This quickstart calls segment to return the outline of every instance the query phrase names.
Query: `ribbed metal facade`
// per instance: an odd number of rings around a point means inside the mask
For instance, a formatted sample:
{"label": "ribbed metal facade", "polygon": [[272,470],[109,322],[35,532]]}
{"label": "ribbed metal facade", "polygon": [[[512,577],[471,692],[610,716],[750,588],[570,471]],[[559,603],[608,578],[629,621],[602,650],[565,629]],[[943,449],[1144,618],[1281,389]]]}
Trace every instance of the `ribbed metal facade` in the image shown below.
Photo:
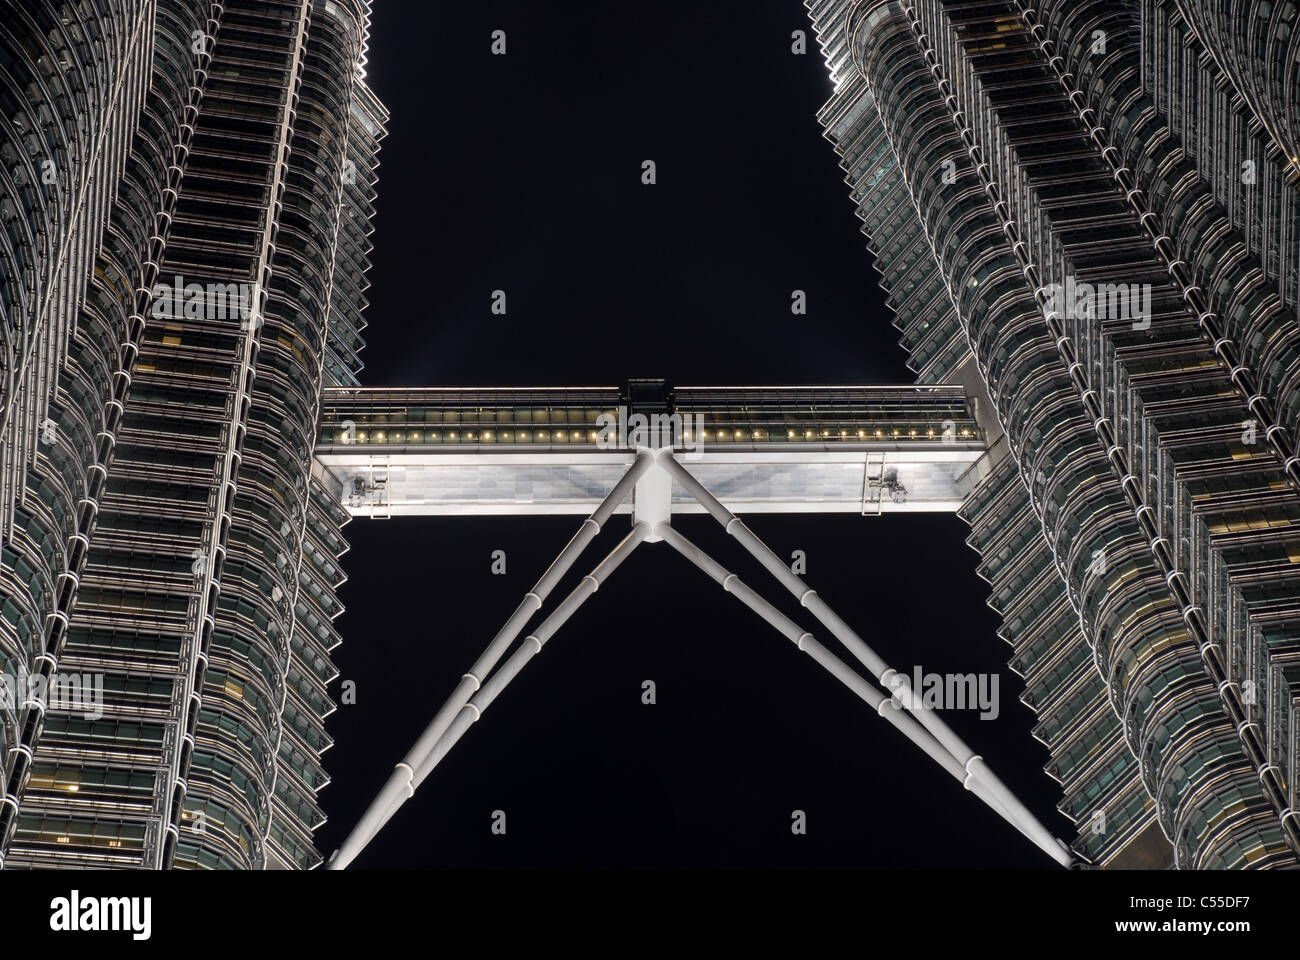
{"label": "ribbed metal facade", "polygon": [[[922,383],[963,382],[986,393],[986,433],[1003,433],[1005,451],[963,510],[1012,654],[1063,793],[1060,809],[1080,826],[1074,848],[1099,865],[1210,868],[1295,866],[1300,844],[1296,781],[1300,771],[1300,462],[1297,458],[1297,175],[1290,140],[1296,102],[1289,4],[1084,0],[976,2],[816,0],[808,4],[836,89],[820,118],[841,159],[912,367]],[[1080,282],[1142,293],[1148,310],[1064,309],[1060,291]]]}
{"label": "ribbed metal facade", "polygon": [[[114,101],[65,109],[56,92],[43,112],[69,113],[69,178],[108,192],[81,198],[95,216],[53,206],[46,220],[81,257],[64,270],[85,294],[52,298],[63,312],[31,313],[20,255],[0,250],[9,398],[32,409],[5,421],[5,457],[26,459],[4,500],[15,505],[0,575],[0,666],[11,673],[101,675],[103,690],[95,710],[35,700],[15,704],[0,723],[5,773],[0,839],[5,866],[305,868],[320,862],[311,834],[324,820],[315,797],[328,780],[320,765],[333,665],[345,514],[311,478],[311,457],[322,387],[356,383],[378,145],[387,116],[364,82],[369,0],[266,3],[157,0],[149,3],[38,2],[23,33],[0,34],[0,66],[40,70],[50,21],[84,39],[83,7],[102,39],[73,54],[85,62],[85,88]],[[42,343],[30,390],[17,383],[19,346]],[[0,73],[0,90],[46,122],[23,76],[12,89]],[[12,176],[11,151],[40,152],[18,136],[0,145]],[[35,226],[29,204],[7,236]],[[24,24],[6,8],[0,23]]]}

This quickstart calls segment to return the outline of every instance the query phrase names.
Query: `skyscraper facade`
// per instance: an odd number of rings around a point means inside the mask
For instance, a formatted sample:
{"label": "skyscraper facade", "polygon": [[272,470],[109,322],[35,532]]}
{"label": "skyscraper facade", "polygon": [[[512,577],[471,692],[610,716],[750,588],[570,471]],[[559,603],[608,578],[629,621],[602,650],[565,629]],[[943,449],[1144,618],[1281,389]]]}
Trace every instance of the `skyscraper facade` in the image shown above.
{"label": "skyscraper facade", "polygon": [[0,716],[0,851],[5,866],[309,868],[320,860],[310,837],[323,818],[317,805],[332,666],[344,512],[312,478],[312,451],[322,387],[356,383],[378,145],[387,115],[365,83],[369,0],[207,3],[194,0],[0,2],[0,94],[6,125],[0,136],[0,308],[4,321],[4,403],[0,437],[3,561],[0,565],[0,669],[10,688]]}
{"label": "skyscraper facade", "polygon": [[819,118],[841,161],[912,369],[921,383],[964,383],[975,395],[993,454],[991,471],[962,508],[1011,653],[1063,795],[1058,808],[1078,826],[1074,850],[1099,866],[1294,867],[1300,848],[1300,461],[1296,420],[1300,403],[1300,152],[1296,149],[1296,5],[1222,0],[809,0],[808,7],[835,89]]}

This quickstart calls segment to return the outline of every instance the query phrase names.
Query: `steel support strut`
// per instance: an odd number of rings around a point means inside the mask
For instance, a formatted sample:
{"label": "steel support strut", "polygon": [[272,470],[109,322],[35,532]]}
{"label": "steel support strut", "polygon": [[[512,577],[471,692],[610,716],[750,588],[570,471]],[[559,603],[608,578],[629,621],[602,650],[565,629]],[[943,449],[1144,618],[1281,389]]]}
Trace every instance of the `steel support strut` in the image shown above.
{"label": "steel support strut", "polygon": [[649,524],[637,523],[630,532],[591,573],[584,578],[565,599],[523,642],[499,669],[495,671],[455,717],[448,729],[415,769],[408,797],[398,797],[384,814],[375,832],[382,828],[409,796],[413,794],[471,725],[479,719],[484,711],[553,635],[599,587],[627,557],[651,532]]}
{"label": "steel support strut", "polygon": [[765,620],[873,709],[959,782],[978,797],[1014,828],[1055,860],[1060,861],[1061,848],[1055,844],[1044,849],[976,778],[969,775],[961,764],[910,715],[897,708],[895,701],[853,670],[813,637],[760,596],[755,591],[668,524],[663,522],[656,527],[655,533],[731,594]]}
{"label": "steel support strut", "polygon": [[[955,733],[914,695],[904,676],[891,669],[768,548],[671,456],[671,451],[640,451],[631,466],[546,572],[461,681],[328,864],[326,869],[342,869],[349,865],[532,657],[645,539],[663,539],[809,655],[998,814],[1060,864],[1071,866],[1069,848],[1047,831]],[[648,469],[653,467],[676,479],[716,520],[771,572],[873,673],[879,683],[893,689],[893,696],[881,691],[736,577],[670,526],[670,506],[657,517],[638,518],[629,534],[575,588],[498,669],[492,670],[549,593]]]}
{"label": "steel support strut", "polygon": [[1055,837],[943,720],[917,697],[905,675],[890,668],[817,594],[669,453],[664,453],[658,461],[713,518],[777,579],[877,678],[955,760],[964,771],[963,782],[977,794],[987,793],[995,802],[991,806],[1007,815],[1015,825],[1041,849],[1063,866],[1069,866],[1074,861],[1066,844]]}
{"label": "steel support strut", "polygon": [[632,464],[520,603],[512,615],[457,685],[447,700],[401,762],[397,764],[384,786],[327,865],[331,869],[341,869],[348,865],[387,821],[398,806],[411,797],[422,778],[416,775],[474,695],[484,686],[484,679],[492,670],[532,616],[594,538],[608,519],[634,488],[638,479],[655,462],[654,454],[641,450]]}

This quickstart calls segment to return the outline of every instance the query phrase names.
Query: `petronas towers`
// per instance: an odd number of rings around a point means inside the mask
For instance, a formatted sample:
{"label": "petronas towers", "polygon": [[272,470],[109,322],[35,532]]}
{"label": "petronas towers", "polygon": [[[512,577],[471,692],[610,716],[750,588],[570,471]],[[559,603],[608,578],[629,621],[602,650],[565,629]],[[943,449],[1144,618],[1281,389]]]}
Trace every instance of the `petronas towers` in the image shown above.
{"label": "petronas towers", "polygon": [[[583,404],[515,397],[485,418],[482,399],[434,392],[357,397],[378,153],[389,117],[366,83],[370,0],[0,0],[0,745],[0,867],[314,868],[331,692],[344,526],[362,499],[399,490],[385,450],[340,481],[357,444],[430,447],[452,442],[580,445],[621,401],[615,390]],[[1293,868],[1300,857],[1300,8],[1286,0],[808,0],[834,91],[818,118],[840,159],[879,278],[917,381],[962,413],[961,485],[940,499],[964,519],[1055,781],[1077,860],[1102,867]],[[707,394],[718,445],[800,439],[754,413],[754,397]],[[845,444],[870,440],[872,387],[817,398],[817,404],[859,403],[855,421],[833,421]],[[875,497],[901,507],[906,486],[880,455]],[[919,448],[949,421],[930,419],[900,426]]]}

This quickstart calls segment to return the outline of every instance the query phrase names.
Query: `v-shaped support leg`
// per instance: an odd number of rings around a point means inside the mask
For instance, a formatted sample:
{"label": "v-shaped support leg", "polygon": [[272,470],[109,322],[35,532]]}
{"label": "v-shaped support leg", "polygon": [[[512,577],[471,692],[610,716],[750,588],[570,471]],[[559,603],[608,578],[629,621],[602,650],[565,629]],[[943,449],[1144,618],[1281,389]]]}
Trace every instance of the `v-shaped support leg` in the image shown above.
{"label": "v-shaped support leg", "polygon": [[[899,708],[897,702],[863,677],[742,581],[667,523],[656,526],[655,533],[746,606],[765,620],[872,708],[881,717],[890,723],[934,761],[979,798],[1029,840],[1039,845],[1010,812],[948,751],[908,713]],[[1060,847],[1054,844],[1043,851],[1061,863]]]}
{"label": "v-shaped support leg", "polygon": [[890,667],[796,574],[668,452],[664,452],[657,461],[716,521],[771,573],[866,667],[882,686],[893,691],[893,695],[964,770],[963,781],[977,795],[990,797],[992,807],[1002,813],[1037,846],[1063,866],[1071,866],[1073,859],[1066,844],[1052,835],[959,736],[914,693],[906,676]]}
{"label": "v-shaped support leg", "polygon": [[[549,567],[466,674],[405,757],[395,767],[387,782],[354,828],[326,865],[327,869],[344,869],[363,849],[414,791],[477,715],[540,647],[544,639],[537,641],[534,633],[498,674],[510,667],[524,650],[531,651],[513,667],[514,672],[494,686],[497,676],[484,680],[553,589],[654,462],[655,454],[640,450],[626,472]],[[598,587],[602,573],[606,577],[649,532],[649,525],[638,524],[624,541],[574,591],[536,633],[540,634],[549,624],[552,633]],[[441,745],[453,726],[464,723],[447,745]],[[551,621],[564,610],[564,616],[556,622]],[[475,714],[471,720],[463,720],[467,714]]]}
{"label": "v-shaped support leg", "polygon": [[[357,856],[508,684],[547,641],[642,541],[664,539],[795,643],[976,795],[1060,864],[1068,866],[1073,862],[1065,844],[1053,837],[970,750],[910,689],[905,676],[892,670],[772,552],[673,458],[670,450],[643,451],[522,602],[457,687],[327,865],[327,869],[343,869]],[[662,520],[638,517],[631,531],[485,682],[482,678],[493,668],[550,592],[651,465],[668,472],[802,602],[895,696],[883,693],[670,526],[671,504],[661,505]],[[894,709],[896,697],[909,711]]]}

